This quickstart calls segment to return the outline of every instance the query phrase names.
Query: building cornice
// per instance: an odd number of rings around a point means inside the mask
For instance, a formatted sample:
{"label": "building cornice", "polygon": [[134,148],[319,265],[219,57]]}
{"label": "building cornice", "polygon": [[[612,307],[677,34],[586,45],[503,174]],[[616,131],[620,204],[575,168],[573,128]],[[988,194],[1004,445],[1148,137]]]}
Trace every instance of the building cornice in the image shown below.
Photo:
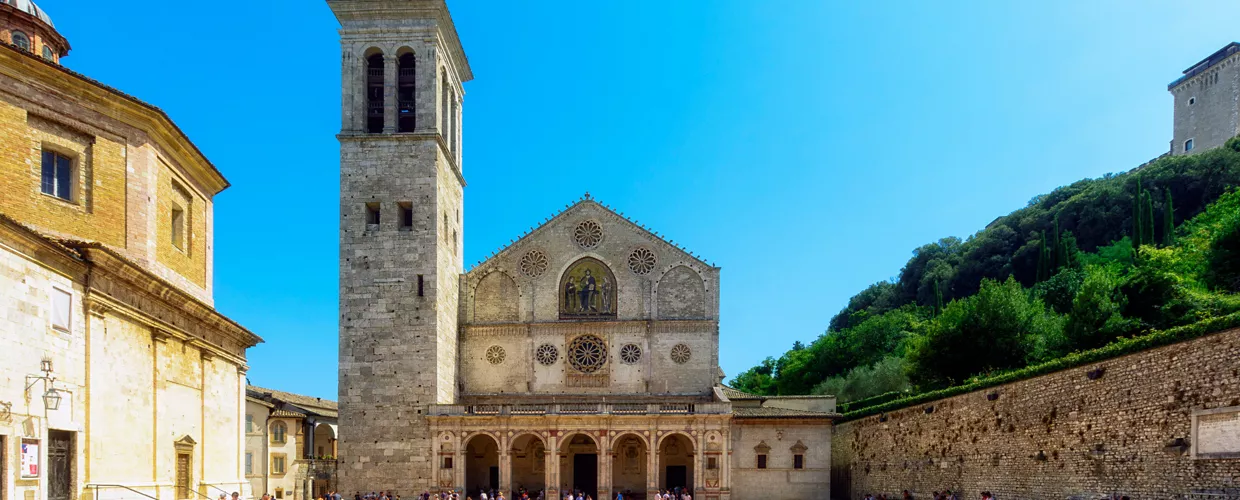
{"label": "building cornice", "polygon": [[214,196],[231,185],[219,171],[163,110],[62,66],[0,43],[0,75],[30,84],[40,90],[61,96],[67,101],[86,107],[101,114],[121,121],[146,133],[169,159],[182,167],[190,177],[200,184],[209,196]]}

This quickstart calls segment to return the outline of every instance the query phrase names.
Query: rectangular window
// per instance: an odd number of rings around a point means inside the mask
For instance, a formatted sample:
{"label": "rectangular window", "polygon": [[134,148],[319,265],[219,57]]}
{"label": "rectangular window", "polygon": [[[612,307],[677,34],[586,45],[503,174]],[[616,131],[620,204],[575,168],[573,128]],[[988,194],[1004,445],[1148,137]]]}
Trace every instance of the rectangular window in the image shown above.
{"label": "rectangular window", "polygon": [[420,274],[417,277],[417,296],[421,297],[424,296],[424,276]]}
{"label": "rectangular window", "polygon": [[273,474],[285,474],[285,457],[282,455],[272,456],[271,469]]}
{"label": "rectangular window", "polygon": [[1188,152],[1192,150],[1194,145],[1194,141],[1193,139],[1189,139],[1185,141],[1184,146],[1184,152]]}
{"label": "rectangular window", "polygon": [[767,455],[762,455],[757,455],[757,469],[767,469]]}
{"label": "rectangular window", "polygon": [[57,288],[52,288],[52,326],[56,329],[68,332],[71,331],[71,320],[72,298],[71,293]]}
{"label": "rectangular window", "polygon": [[400,228],[404,230],[410,230],[413,225],[413,210],[411,202],[398,202],[400,219]]}
{"label": "rectangular window", "polygon": [[366,203],[366,224],[368,225],[367,229],[377,229],[377,227],[380,223],[380,204],[376,202],[369,203]]}
{"label": "rectangular window", "polygon": [[245,429],[246,433],[254,433],[254,419],[253,415],[247,414],[245,418]]}
{"label": "rectangular window", "polygon": [[248,451],[245,455],[245,474],[249,475],[253,474],[253,453]]}
{"label": "rectangular window", "polygon": [[282,500],[284,497],[284,489],[282,488],[276,488],[275,493],[275,498],[278,500]]}
{"label": "rectangular window", "polygon": [[444,457],[443,460],[443,467],[441,468],[448,469],[452,469],[453,467],[453,458],[451,457]]}
{"label": "rectangular window", "polygon": [[182,207],[174,204],[172,209],[171,220],[171,241],[175,248],[184,251],[185,247],[184,243],[185,223],[184,211]]}
{"label": "rectangular window", "polygon": [[713,470],[718,468],[718,462],[716,457],[708,457],[707,462],[707,470]]}
{"label": "rectangular window", "polygon": [[42,154],[42,169],[41,188],[42,192],[65,200],[72,201],[72,159],[64,155],[43,149]]}
{"label": "rectangular window", "polygon": [[794,455],[793,466],[794,469],[804,469],[804,455],[800,454]]}

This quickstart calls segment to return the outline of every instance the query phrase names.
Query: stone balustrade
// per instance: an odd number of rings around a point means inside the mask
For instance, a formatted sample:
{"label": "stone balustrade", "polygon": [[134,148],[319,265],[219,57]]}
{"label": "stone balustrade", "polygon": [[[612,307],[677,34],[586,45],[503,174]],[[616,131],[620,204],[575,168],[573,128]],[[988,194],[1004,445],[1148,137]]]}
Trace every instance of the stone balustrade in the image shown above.
{"label": "stone balustrade", "polygon": [[429,407],[429,416],[472,416],[545,415],[653,415],[726,414],[731,413],[731,405],[726,403],[560,403],[532,404],[521,404],[434,405]]}

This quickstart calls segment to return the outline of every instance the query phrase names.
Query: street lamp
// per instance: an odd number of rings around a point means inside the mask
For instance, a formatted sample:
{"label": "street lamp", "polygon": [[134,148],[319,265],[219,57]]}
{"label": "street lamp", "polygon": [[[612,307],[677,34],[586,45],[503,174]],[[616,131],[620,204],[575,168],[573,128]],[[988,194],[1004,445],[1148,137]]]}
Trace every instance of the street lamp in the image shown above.
{"label": "street lamp", "polygon": [[30,390],[37,381],[44,381],[45,391],[42,397],[46,410],[58,410],[62,398],[59,392],[54,386],[55,378],[52,372],[52,360],[44,358],[40,364],[40,369],[44,375],[26,375],[27,384],[25,389],[28,397]]}

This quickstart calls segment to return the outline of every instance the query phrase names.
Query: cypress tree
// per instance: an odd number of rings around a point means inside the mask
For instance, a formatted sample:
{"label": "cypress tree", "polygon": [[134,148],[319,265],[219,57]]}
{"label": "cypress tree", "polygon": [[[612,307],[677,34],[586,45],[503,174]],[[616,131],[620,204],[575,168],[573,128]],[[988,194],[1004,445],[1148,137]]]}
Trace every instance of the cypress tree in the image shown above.
{"label": "cypress tree", "polygon": [[1144,211],[1142,221],[1145,225],[1145,229],[1143,229],[1144,237],[1144,243],[1150,245],[1156,245],[1156,239],[1154,235],[1154,221],[1152,201],[1152,195],[1148,190],[1144,190]]}
{"label": "cypress tree", "polygon": [[1046,234],[1044,230],[1041,234],[1039,245],[1039,256],[1036,281],[1039,282],[1045,281],[1048,277],[1048,269],[1049,265],[1048,260],[1048,251],[1046,243]]}
{"label": "cypress tree", "polygon": [[942,312],[943,308],[943,302],[942,295],[940,289],[938,281],[934,282],[935,304],[935,309],[934,313],[936,317]]}
{"label": "cypress tree", "polygon": [[1163,243],[1165,247],[1173,244],[1175,224],[1174,223],[1174,217],[1172,196],[1169,188],[1164,188],[1164,202],[1162,218]]}
{"label": "cypress tree", "polygon": [[1132,217],[1133,226],[1132,229],[1132,243],[1134,251],[1138,250],[1142,243],[1142,229],[1140,203],[1141,193],[1140,182],[1139,177],[1133,194]]}
{"label": "cypress tree", "polygon": [[1056,217],[1055,222],[1054,251],[1055,251],[1053,263],[1053,266],[1049,274],[1053,275],[1063,268],[1067,266],[1067,250],[1062,240],[1059,225],[1058,217]]}

